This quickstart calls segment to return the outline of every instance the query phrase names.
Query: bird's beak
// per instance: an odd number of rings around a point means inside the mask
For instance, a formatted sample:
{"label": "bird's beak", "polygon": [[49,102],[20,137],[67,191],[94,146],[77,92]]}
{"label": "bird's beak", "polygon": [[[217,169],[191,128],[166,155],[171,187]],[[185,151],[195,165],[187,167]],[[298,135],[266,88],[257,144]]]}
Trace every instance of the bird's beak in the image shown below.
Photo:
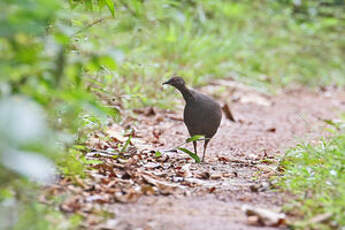
{"label": "bird's beak", "polygon": [[170,83],[169,80],[163,83],[161,84],[164,85],[169,84]]}

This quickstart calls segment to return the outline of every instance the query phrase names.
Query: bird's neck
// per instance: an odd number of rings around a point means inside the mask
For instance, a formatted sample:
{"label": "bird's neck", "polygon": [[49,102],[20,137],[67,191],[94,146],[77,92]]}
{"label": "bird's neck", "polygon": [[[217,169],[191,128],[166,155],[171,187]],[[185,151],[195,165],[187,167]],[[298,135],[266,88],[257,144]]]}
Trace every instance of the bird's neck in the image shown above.
{"label": "bird's neck", "polygon": [[193,100],[193,95],[191,90],[184,85],[182,86],[178,88],[177,88],[181,93],[183,95],[184,99],[187,103]]}

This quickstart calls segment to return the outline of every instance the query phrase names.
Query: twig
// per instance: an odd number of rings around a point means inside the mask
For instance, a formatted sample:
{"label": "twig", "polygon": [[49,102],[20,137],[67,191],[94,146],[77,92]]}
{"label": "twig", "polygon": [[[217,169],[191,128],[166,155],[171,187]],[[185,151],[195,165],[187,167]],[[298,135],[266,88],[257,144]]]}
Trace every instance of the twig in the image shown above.
{"label": "twig", "polygon": [[83,32],[88,29],[95,25],[100,23],[107,19],[112,18],[114,17],[111,16],[106,16],[108,17],[103,17],[96,20],[82,28],[73,34],[72,33],[72,37],[82,32]]}

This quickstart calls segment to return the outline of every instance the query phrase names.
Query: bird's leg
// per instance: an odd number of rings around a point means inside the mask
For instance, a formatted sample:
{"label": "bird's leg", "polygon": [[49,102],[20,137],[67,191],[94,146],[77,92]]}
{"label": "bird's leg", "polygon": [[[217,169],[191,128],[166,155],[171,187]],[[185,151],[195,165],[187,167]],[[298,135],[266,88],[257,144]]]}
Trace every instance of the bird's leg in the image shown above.
{"label": "bird's leg", "polygon": [[193,141],[194,151],[197,156],[197,141]]}
{"label": "bird's leg", "polygon": [[205,155],[208,143],[209,143],[210,139],[205,139],[204,144],[204,149],[202,159],[201,161],[204,162]]}

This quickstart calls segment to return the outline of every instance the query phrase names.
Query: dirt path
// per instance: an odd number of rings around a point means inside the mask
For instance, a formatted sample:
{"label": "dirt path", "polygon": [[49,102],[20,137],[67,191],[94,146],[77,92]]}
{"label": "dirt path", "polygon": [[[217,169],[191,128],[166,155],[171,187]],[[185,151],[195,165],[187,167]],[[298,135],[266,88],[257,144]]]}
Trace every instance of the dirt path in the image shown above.
{"label": "dirt path", "polygon": [[[237,122],[234,123],[224,117],[218,132],[209,145],[205,164],[196,164],[187,154],[171,150],[185,141],[188,134],[182,120],[183,101],[177,111],[164,111],[150,108],[135,111],[136,115],[128,115],[120,126],[114,124],[108,130],[96,132],[88,141],[89,152],[85,153],[87,158],[101,160],[101,164],[96,164],[88,171],[89,177],[75,181],[66,178],[60,181],[59,185],[48,189],[47,194],[54,195],[61,192],[66,198],[60,206],[61,210],[70,213],[77,213],[85,217],[84,227],[88,229],[158,229],[183,229],[187,230],[206,229],[229,229],[233,230],[246,229],[258,229],[263,227],[250,225],[242,209],[244,204],[280,212],[285,194],[273,191],[268,179],[277,173],[278,160],[285,150],[303,141],[317,141],[320,136],[326,133],[323,127],[327,126],[323,120],[335,119],[340,113],[345,111],[345,91],[329,89],[318,92],[311,92],[304,89],[285,91],[273,96],[265,95],[245,86],[224,79],[199,90],[216,97],[220,101],[227,101]],[[131,144],[122,154],[117,155],[124,147],[128,137],[121,135],[124,128],[133,130]],[[105,223],[101,223],[100,213],[106,212],[115,214]],[[285,228],[281,227],[266,227],[266,229]],[[176,97],[179,101],[182,97],[176,93]],[[159,149],[161,156],[156,154]],[[191,143],[187,148],[192,149]]]}
{"label": "dirt path", "polygon": [[[304,90],[285,91],[272,98],[250,90],[237,89],[232,91],[232,112],[238,122],[234,123],[224,118],[219,131],[210,143],[205,164],[198,165],[190,163],[189,170],[193,172],[187,177],[178,177],[171,175],[171,181],[188,180],[185,178],[194,178],[197,185],[183,194],[175,193],[169,196],[144,196],[135,203],[131,204],[114,204],[109,208],[115,212],[116,218],[107,224],[113,224],[116,229],[247,229],[258,229],[263,227],[251,226],[247,224],[247,219],[240,207],[245,204],[277,210],[281,207],[283,198],[282,194],[272,191],[266,183],[269,176],[274,175],[277,163],[260,163],[260,160],[272,160],[283,153],[287,148],[292,147],[303,140],[317,140],[324,125],[323,119],[334,119],[341,111],[345,112],[345,94],[339,92],[333,93],[329,90],[318,93],[314,93]],[[137,129],[158,149],[162,152],[183,143],[188,135],[183,123],[179,119],[182,115],[182,110],[169,113],[160,113],[144,118],[145,122],[138,124]],[[182,153],[169,153],[171,158],[181,158]],[[231,96],[225,93],[220,97],[224,100]],[[214,91],[217,86],[211,89],[204,89],[203,91]],[[267,227],[264,229],[278,229],[271,227]],[[189,149],[193,149],[190,143]]]}

